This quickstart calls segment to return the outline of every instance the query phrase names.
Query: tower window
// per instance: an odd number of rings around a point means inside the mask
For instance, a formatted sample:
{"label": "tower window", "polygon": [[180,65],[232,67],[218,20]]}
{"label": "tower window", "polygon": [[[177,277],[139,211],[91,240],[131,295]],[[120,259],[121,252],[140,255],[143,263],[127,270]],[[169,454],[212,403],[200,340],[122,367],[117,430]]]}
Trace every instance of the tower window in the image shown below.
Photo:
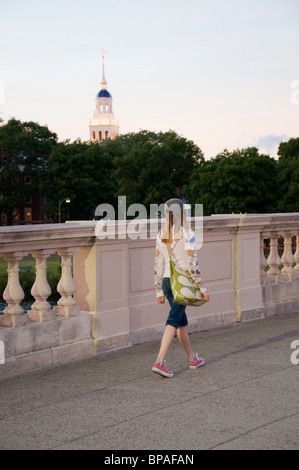
{"label": "tower window", "polygon": [[98,140],[101,141],[102,139],[102,133],[100,130],[98,133]]}
{"label": "tower window", "polygon": [[107,103],[105,106],[105,112],[108,112],[109,110],[109,106]]}
{"label": "tower window", "polygon": [[105,140],[109,139],[108,138],[108,131],[105,131]]}
{"label": "tower window", "polygon": [[95,131],[93,131],[92,134],[92,141],[95,141]]}

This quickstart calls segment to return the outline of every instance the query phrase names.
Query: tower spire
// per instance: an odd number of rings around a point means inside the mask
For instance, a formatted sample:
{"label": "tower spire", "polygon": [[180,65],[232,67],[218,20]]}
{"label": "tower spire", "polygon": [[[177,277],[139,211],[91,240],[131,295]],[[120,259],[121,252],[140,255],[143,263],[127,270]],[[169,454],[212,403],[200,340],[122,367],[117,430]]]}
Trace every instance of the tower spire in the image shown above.
{"label": "tower spire", "polygon": [[102,66],[102,77],[101,86],[101,90],[106,90],[107,88],[107,83],[105,77],[104,64],[104,60],[106,52],[106,51],[103,50],[102,53],[102,57],[103,61]]}
{"label": "tower spire", "polygon": [[105,74],[104,61],[106,52],[103,49],[101,59],[102,57],[102,74],[101,87],[100,91],[96,94],[96,109],[93,118],[90,122],[89,128],[90,130],[90,137],[91,141],[100,141],[110,139],[115,139],[119,134],[119,125],[115,118],[114,114],[112,110],[112,97],[107,88],[107,83],[105,78]]}

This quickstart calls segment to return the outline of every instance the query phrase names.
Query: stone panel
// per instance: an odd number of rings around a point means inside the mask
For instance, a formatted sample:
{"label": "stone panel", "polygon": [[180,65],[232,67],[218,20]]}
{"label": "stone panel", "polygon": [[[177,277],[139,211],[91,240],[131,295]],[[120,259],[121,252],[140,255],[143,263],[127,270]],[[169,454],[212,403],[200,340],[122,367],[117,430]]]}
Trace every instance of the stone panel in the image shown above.
{"label": "stone panel", "polygon": [[153,267],[154,265],[155,249],[152,247],[148,247],[144,248],[143,247],[139,248],[135,248],[130,250],[130,292],[139,292],[153,289],[154,281]]}
{"label": "stone panel", "polygon": [[115,250],[113,251],[101,252],[99,256],[99,273],[101,281],[100,284],[100,296],[101,302],[104,302],[114,300],[122,300],[124,297],[124,285],[123,281],[124,273],[124,265],[123,250]]}

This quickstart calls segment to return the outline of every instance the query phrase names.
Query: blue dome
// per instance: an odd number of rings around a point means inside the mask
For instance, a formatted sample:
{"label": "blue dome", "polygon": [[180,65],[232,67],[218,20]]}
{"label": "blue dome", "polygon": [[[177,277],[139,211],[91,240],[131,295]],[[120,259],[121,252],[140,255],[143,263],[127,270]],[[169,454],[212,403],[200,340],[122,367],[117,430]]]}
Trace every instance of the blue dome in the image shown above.
{"label": "blue dome", "polygon": [[112,98],[111,94],[105,89],[101,89],[97,96],[97,97],[102,98]]}

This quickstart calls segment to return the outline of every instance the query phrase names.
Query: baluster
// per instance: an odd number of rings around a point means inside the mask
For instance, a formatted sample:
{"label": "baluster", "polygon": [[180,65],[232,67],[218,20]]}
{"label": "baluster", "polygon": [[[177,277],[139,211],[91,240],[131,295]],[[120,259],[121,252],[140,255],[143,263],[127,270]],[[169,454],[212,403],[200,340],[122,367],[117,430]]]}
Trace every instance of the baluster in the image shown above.
{"label": "baluster", "polygon": [[264,240],[265,238],[263,234],[261,234],[260,243],[260,280],[262,285],[268,284],[270,282],[268,277],[265,271],[265,267],[267,266],[267,261],[265,257],[264,248]]}
{"label": "baluster", "polygon": [[41,322],[50,320],[54,318],[54,314],[52,310],[50,305],[47,300],[51,293],[51,289],[47,279],[47,259],[51,253],[55,253],[53,250],[39,250],[31,251],[32,256],[36,259],[36,278],[31,290],[31,293],[35,300],[35,301],[32,305],[31,310],[27,311],[27,314],[30,320],[37,321]]}
{"label": "baluster", "polygon": [[7,285],[3,293],[3,299],[7,302],[7,306],[3,312],[5,314],[0,316],[0,324],[3,326],[15,326],[27,323],[27,315],[22,315],[24,311],[20,304],[24,298],[24,292],[20,284],[19,275],[19,263],[27,253],[23,252],[2,253],[3,258],[7,261],[8,265],[7,271],[8,273],[8,280]]}
{"label": "baluster", "polygon": [[278,236],[277,232],[270,232],[270,252],[267,261],[267,263],[270,268],[267,273],[267,274],[269,278],[272,283],[277,283],[281,281],[282,277],[278,267],[280,264],[280,258],[278,252]]}
{"label": "baluster", "polygon": [[284,251],[281,260],[284,266],[283,267],[281,272],[283,277],[286,281],[290,281],[294,279],[294,271],[292,265],[294,262],[294,257],[292,251],[292,233],[289,231],[285,231],[284,234]]}
{"label": "baluster", "polygon": [[76,314],[80,313],[80,307],[76,303],[73,296],[76,290],[76,286],[72,274],[72,258],[78,248],[62,248],[57,250],[57,252],[61,258],[61,277],[57,287],[57,289],[61,296],[57,303],[58,305],[54,307],[54,311],[55,315],[63,316],[67,317],[76,315]]}
{"label": "baluster", "polygon": [[294,256],[294,261],[296,264],[296,266],[294,268],[295,277],[298,278],[299,278],[299,231],[297,231],[296,238],[296,250]]}

